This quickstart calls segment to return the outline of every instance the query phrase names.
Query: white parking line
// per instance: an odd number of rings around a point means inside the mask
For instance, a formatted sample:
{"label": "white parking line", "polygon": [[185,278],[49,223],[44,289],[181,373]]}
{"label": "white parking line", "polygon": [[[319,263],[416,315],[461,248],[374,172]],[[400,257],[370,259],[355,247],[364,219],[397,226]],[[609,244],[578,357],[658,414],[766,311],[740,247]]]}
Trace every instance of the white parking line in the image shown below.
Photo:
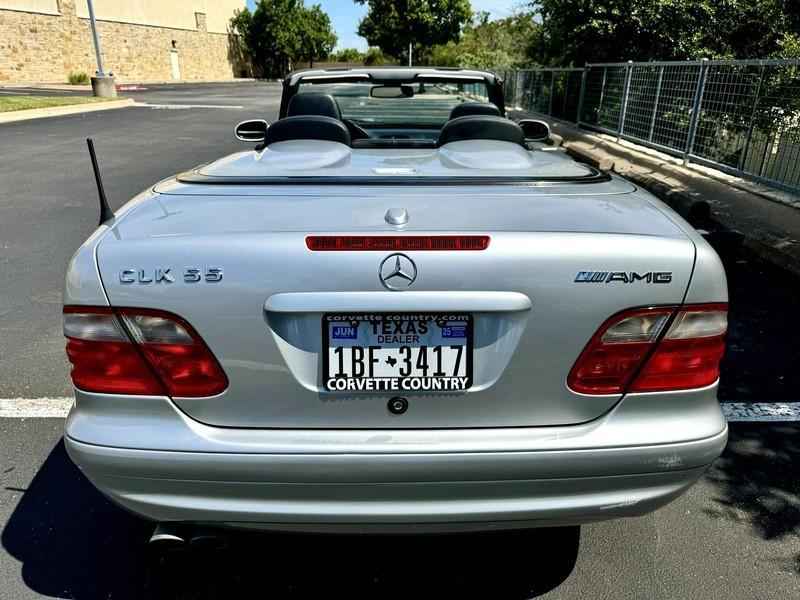
{"label": "white parking line", "polygon": [[800,402],[792,402],[788,403],[722,403],[722,409],[729,422],[762,422],[785,421],[800,421]]}
{"label": "white parking line", "polygon": [[[788,403],[721,403],[722,409],[729,422],[800,422],[800,402]],[[0,399],[0,418],[32,418],[65,417],[73,403],[73,398],[62,397],[46,398],[20,398]]]}
{"label": "white parking line", "polygon": [[154,104],[143,102],[137,102],[134,106],[151,108],[155,109],[178,110],[197,108],[228,109],[243,109],[244,107],[240,105],[223,105],[201,104]]}
{"label": "white parking line", "polygon": [[34,418],[57,417],[65,417],[74,400],[73,398],[58,397],[54,398],[22,398],[0,399],[0,418]]}

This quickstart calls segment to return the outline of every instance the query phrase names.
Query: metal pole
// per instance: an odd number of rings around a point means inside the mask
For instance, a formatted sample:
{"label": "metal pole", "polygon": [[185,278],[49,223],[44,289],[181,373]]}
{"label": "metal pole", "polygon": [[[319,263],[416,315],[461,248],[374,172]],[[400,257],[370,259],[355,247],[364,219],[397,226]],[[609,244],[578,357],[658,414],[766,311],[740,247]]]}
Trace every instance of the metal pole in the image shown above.
{"label": "metal pole", "polygon": [[527,106],[527,110],[530,111],[532,110],[534,97],[536,84],[536,80],[539,74],[537,71],[531,71],[530,84],[529,96]]}
{"label": "metal pole", "polygon": [[770,140],[771,134],[768,132],[765,141],[764,151],[762,155],[762,159],[759,167],[758,174],[759,177],[763,177],[764,169],[767,159],[767,157],[771,150],[773,145],[774,140],[777,136],[777,132],[771,142]]}
{"label": "metal pole", "polygon": [[581,77],[581,85],[579,95],[578,107],[577,111],[576,120],[576,124],[579,124],[581,122],[582,114],[584,103],[584,99],[585,89],[588,67],[584,66]]}
{"label": "metal pole", "polygon": [[599,99],[597,117],[595,125],[597,127],[602,127],[601,123],[602,109],[605,91],[605,87],[607,75],[607,67],[603,66],[603,75],[601,85],[600,97]]}
{"label": "metal pole", "polygon": [[708,67],[708,63],[709,59],[704,58],[700,65],[700,69],[692,111],[690,126],[687,138],[687,142],[683,156],[683,165],[688,164],[689,156],[693,148],[695,139],[698,118],[702,102]]}
{"label": "metal pole", "polygon": [[621,140],[627,109],[627,105],[632,67],[632,61],[629,60],[626,66],[626,68],[623,91],[621,102],[619,121],[618,125],[617,142]]}
{"label": "metal pole", "polygon": [[760,95],[764,78],[765,68],[763,64],[761,67],[759,80],[755,94],[754,99],[747,136],[740,155],[738,163],[738,169],[743,171],[744,164],[751,142],[754,127],[757,108],[760,99]]}
{"label": "metal pole", "polygon": [[548,110],[548,115],[552,116],[553,112],[553,102],[555,83],[555,71],[550,71],[550,94]]}
{"label": "metal pole", "polygon": [[664,66],[662,65],[659,70],[656,90],[652,115],[650,124],[648,141],[652,142],[654,131],[655,122],[657,114],[658,106],[660,98],[660,93],[661,89],[664,70]]}
{"label": "metal pole", "polygon": [[411,67],[412,65],[412,42],[413,41],[409,40],[408,51],[408,66]]}
{"label": "metal pole", "polygon": [[96,54],[98,69],[98,76],[103,77],[107,76],[105,69],[96,23],[93,4],[93,0],[87,0],[88,9],[91,28]]}

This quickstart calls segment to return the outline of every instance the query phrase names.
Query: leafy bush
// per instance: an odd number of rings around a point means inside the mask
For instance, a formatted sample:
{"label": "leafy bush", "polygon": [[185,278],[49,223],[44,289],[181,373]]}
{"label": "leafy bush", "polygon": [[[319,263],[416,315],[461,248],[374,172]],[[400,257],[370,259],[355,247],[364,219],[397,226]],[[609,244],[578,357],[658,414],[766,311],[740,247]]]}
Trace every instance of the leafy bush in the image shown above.
{"label": "leafy bush", "polygon": [[384,54],[379,48],[373,47],[369,47],[365,54],[363,56],[363,61],[366,66],[372,66],[385,64],[394,62],[392,58]]}
{"label": "leafy bush", "polygon": [[68,80],[69,84],[74,85],[85,85],[89,83],[89,76],[84,72],[79,72],[75,73],[71,71],[68,76]]}
{"label": "leafy bush", "polygon": [[345,48],[335,52],[330,56],[331,60],[338,62],[353,63],[362,63],[365,55],[356,48]]}
{"label": "leafy bush", "polygon": [[378,47],[369,47],[364,53],[355,48],[344,48],[330,55],[330,59],[334,61],[352,64],[362,64],[366,66],[372,66],[397,63],[392,57],[385,55]]}

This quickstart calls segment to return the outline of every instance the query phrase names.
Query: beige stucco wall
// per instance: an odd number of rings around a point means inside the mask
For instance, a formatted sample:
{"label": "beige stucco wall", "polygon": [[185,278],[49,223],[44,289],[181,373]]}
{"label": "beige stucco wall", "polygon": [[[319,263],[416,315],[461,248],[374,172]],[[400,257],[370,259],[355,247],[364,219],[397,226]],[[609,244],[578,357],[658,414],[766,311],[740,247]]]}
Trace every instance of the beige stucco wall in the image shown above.
{"label": "beige stucco wall", "polygon": [[58,14],[58,0],[0,0],[0,10],[4,9],[22,11],[33,12],[47,14]]}
{"label": "beige stucco wall", "polygon": [[[225,33],[230,18],[236,9],[243,9],[246,5],[246,0],[140,0],[132,1],[110,0],[94,0],[95,15],[97,19],[119,22],[183,29],[196,29],[195,16],[197,12],[206,14],[208,32]],[[88,6],[85,0],[77,0],[76,5],[78,17],[88,18]]]}
{"label": "beige stucco wall", "polygon": [[[145,25],[107,20],[97,20],[106,68],[114,73],[119,81],[172,81],[171,54],[177,50],[181,79],[193,80],[230,78],[240,75],[244,65],[236,38],[225,33],[207,31],[207,17],[204,13],[191,11],[191,27]],[[33,4],[45,4],[44,0],[27,0],[29,11],[8,10],[0,3],[0,81],[15,81],[64,82],[70,72],[84,72],[92,76],[97,68],[88,18],[81,18],[81,6],[85,10],[85,0],[57,0],[57,14],[47,14],[33,10]],[[203,5],[206,0],[184,1],[162,0],[162,5]],[[130,3],[95,0],[96,14],[101,19],[100,6],[105,4],[121,6]],[[233,5],[244,5],[244,1],[219,0],[219,5],[227,4],[233,14]],[[164,24],[171,13],[166,11],[159,13]],[[4,4],[10,4],[11,0],[0,0]],[[23,0],[13,0],[20,5]]]}

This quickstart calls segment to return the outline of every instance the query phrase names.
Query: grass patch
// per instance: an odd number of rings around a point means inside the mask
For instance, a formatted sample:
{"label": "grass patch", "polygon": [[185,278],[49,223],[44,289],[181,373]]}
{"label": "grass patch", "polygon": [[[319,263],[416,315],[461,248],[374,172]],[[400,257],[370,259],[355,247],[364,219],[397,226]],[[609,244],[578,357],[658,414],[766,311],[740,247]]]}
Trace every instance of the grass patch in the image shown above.
{"label": "grass patch", "polygon": [[59,96],[55,97],[43,96],[5,95],[0,95],[0,113],[22,110],[89,103],[102,102],[110,100],[115,100],[115,98],[103,98],[79,96]]}
{"label": "grass patch", "polygon": [[87,85],[90,80],[88,75],[84,72],[76,72],[78,73],[71,72],[68,76],[68,83],[72,85]]}

